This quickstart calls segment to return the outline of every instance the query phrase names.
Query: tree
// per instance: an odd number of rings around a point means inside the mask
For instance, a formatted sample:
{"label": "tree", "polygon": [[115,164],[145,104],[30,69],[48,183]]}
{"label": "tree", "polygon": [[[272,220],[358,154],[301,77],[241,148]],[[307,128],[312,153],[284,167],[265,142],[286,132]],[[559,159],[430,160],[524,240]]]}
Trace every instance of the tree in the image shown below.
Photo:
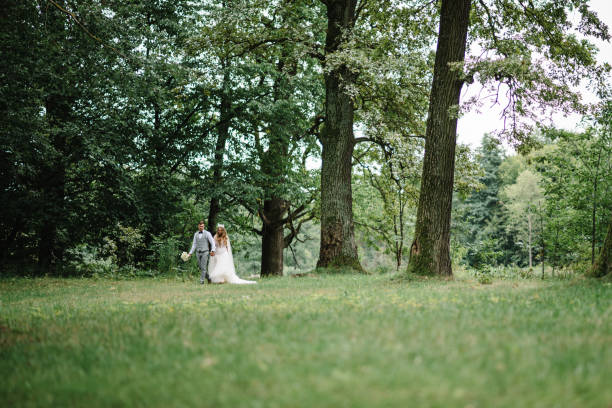
{"label": "tree", "polygon": [[[345,63],[325,70],[325,123],[320,137],[322,149],[321,190],[321,245],[317,267],[340,266],[349,266],[360,269],[354,233],[351,180],[353,151],[355,142],[353,133],[354,115],[354,102],[346,87],[354,81],[355,75]],[[327,7],[327,33],[325,43],[325,56],[328,57],[339,50],[347,37],[354,28],[357,17],[357,0],[328,0],[323,2]]]}
{"label": "tree", "polygon": [[[201,113],[207,104],[194,102],[193,87],[186,85],[188,66],[182,64],[182,43],[186,36],[187,26],[180,24],[192,11],[185,1],[137,2],[26,1],[8,4],[6,18],[19,22],[14,32],[5,24],[1,34],[9,40],[4,55],[14,60],[14,65],[3,65],[3,72],[10,78],[8,94],[22,94],[21,113],[12,103],[2,106],[3,118],[17,118],[28,111],[27,127],[17,121],[5,128],[9,136],[3,139],[3,151],[7,153],[7,185],[1,200],[15,201],[14,213],[19,221],[2,227],[4,256],[13,253],[16,259],[31,257],[39,262],[41,272],[51,272],[54,266],[61,266],[65,250],[84,242],[100,244],[105,236],[121,233],[120,223],[131,228],[146,228],[145,241],[173,227],[172,217],[181,209],[182,198],[191,186],[190,172],[197,168],[189,162],[200,150]],[[28,135],[21,143],[18,138],[25,129]],[[26,217],[20,217],[19,206],[27,211]],[[145,255],[144,250],[137,258],[142,261]],[[33,242],[37,247],[34,255],[31,247]],[[33,194],[28,201],[26,190]]]}
{"label": "tree", "polygon": [[[599,256],[593,264],[590,274],[596,277],[609,276],[612,272],[612,212],[611,212],[606,236]],[[602,127],[601,139],[608,138],[606,157],[608,162],[607,171],[612,174],[611,149],[610,133],[612,130],[612,103],[608,96],[598,120]],[[610,186],[608,185],[606,190],[608,190]],[[611,179],[608,176],[607,180]]]}
{"label": "tree", "polygon": [[524,165],[522,161],[517,160],[515,156],[506,157],[500,142],[495,138],[485,134],[477,151],[476,160],[483,172],[477,179],[481,187],[470,193],[465,200],[458,200],[453,205],[453,233],[457,242],[466,247],[465,259],[469,265],[474,266],[483,258],[482,253],[486,252],[490,262],[497,264],[509,264],[516,260],[515,253],[519,252],[514,244],[513,235],[506,232],[507,216],[504,211],[500,194],[505,184],[514,184],[517,175],[515,167]]}
{"label": "tree", "polygon": [[451,275],[450,242],[450,223],[454,174],[457,117],[451,108],[459,103],[460,92],[463,82],[458,71],[451,69],[449,64],[464,61],[467,33],[469,22],[470,0],[453,1],[443,0],[440,15],[440,26],[427,124],[425,150],[421,186],[414,239],[410,249],[409,271],[424,274]]}
{"label": "tree", "polygon": [[612,178],[612,141],[601,121],[596,121],[580,133],[549,129],[543,135],[546,143],[539,149],[533,151],[527,156],[532,168],[542,177],[541,185],[546,199],[543,203],[543,213],[547,216],[545,240],[549,249],[551,262],[554,268],[563,264],[588,262],[592,265],[596,254],[605,237],[606,227],[605,223],[609,215],[609,209],[612,204],[611,182]]}
{"label": "tree", "polygon": [[[125,145],[118,144],[108,151],[103,148],[108,139],[105,134],[113,126],[107,121],[116,82],[111,67],[122,64],[120,55],[109,47],[104,46],[104,39],[93,39],[91,32],[114,26],[99,14],[99,4],[81,4],[76,14],[54,2],[45,2],[45,8],[35,1],[11,2],[4,7],[3,44],[3,61],[2,76],[8,81],[2,107],[3,127],[2,150],[6,159],[2,198],[16,222],[9,221],[7,238],[3,240],[3,256],[7,258],[10,246],[24,258],[32,256],[38,263],[40,273],[50,272],[60,262],[67,247],[104,226],[108,220],[129,207],[129,194],[122,194],[122,189],[127,187],[125,172],[117,164],[116,158],[123,154]],[[109,205],[113,210],[106,212],[105,217],[98,217],[102,205]],[[80,22],[84,18],[88,19],[88,29],[84,29]],[[95,209],[83,213],[84,208]],[[100,197],[108,199],[101,204]],[[38,248],[32,252],[32,243]],[[19,98],[11,101],[10,96]]]}
{"label": "tree", "polygon": [[[318,152],[314,142],[321,120],[321,74],[313,68],[314,61],[310,54],[320,24],[319,9],[313,9],[310,1],[264,3],[230,2],[208,5],[200,34],[195,40],[192,54],[209,56],[208,60],[218,61],[218,67],[208,67],[211,73],[221,80],[224,88],[214,94],[219,103],[216,113],[220,121],[216,128],[217,138],[215,154],[211,161],[216,186],[207,192],[211,195],[208,224],[214,224],[219,216],[229,217],[244,228],[261,236],[261,275],[283,275],[283,250],[295,240],[304,220],[311,217],[310,202],[313,198],[304,164],[307,157]],[[243,207],[250,216],[245,218],[243,212],[229,210],[237,204]],[[301,26],[301,21],[309,21],[312,25]]]}
{"label": "tree", "polygon": [[[408,220],[413,216],[412,211],[416,206],[416,199],[418,195],[418,175],[421,165],[418,154],[419,149],[413,145],[421,141],[408,139],[408,143],[401,137],[391,138],[387,137],[387,144],[381,143],[380,148],[370,146],[367,150],[362,151],[356,159],[363,173],[355,178],[356,194],[361,200],[356,200],[356,224],[364,233],[366,243],[377,248],[385,246],[385,252],[393,254],[396,270],[401,268],[405,251]],[[372,199],[376,194],[382,203]]]}
{"label": "tree", "polygon": [[[323,66],[326,88],[325,122],[320,139],[322,147],[321,196],[321,247],[318,266],[347,266],[361,271],[355,245],[352,210],[351,169],[356,143],[374,143],[380,146],[387,144],[387,138],[423,138],[423,118],[427,103],[426,92],[431,73],[430,60],[432,14],[433,4],[399,3],[390,1],[372,2],[364,1],[326,1],[328,23]],[[361,128],[356,138],[353,127]]]}
{"label": "tree", "polygon": [[[579,40],[567,29],[573,25],[569,22],[567,10],[578,8],[581,19],[577,29],[585,35],[609,39],[607,29],[588,8],[586,1],[579,1],[572,4],[553,1],[533,2],[502,0],[479,0],[474,3],[475,11],[471,16],[473,24],[471,34],[483,51],[480,56],[463,63],[469,20],[470,1],[451,2],[442,0],[440,28],[430,103],[424,164],[415,236],[411,249],[410,271],[427,274],[452,275],[449,252],[449,239],[453,166],[453,152],[455,141],[459,93],[465,79],[470,82],[476,78],[482,83],[491,85],[494,94],[499,96],[500,82],[508,88],[509,101],[504,111],[504,120],[509,120],[513,139],[522,143],[528,143],[529,126],[523,124],[522,115],[537,121],[530,108],[570,110],[584,111],[584,107],[570,86],[586,76],[597,79],[605,70],[595,64],[588,42]],[[543,55],[546,63],[537,60],[533,55]]]}
{"label": "tree", "polygon": [[526,242],[528,250],[529,267],[532,268],[533,264],[533,257],[532,253],[535,217],[538,210],[544,198],[539,183],[540,179],[538,175],[529,170],[524,170],[518,177],[515,184],[506,187],[501,195],[505,200],[504,204],[510,215],[510,224],[516,227],[523,242]]}
{"label": "tree", "polygon": [[214,103],[212,135],[215,139],[211,157],[210,179],[214,181],[206,190],[209,200],[207,223],[209,231],[215,234],[219,217],[228,202],[221,202],[230,182],[224,182],[224,171],[227,164],[226,159],[227,149],[240,120],[239,116],[244,115],[248,102],[257,96],[259,91],[258,87],[243,87],[242,84],[249,79],[242,70],[246,67],[252,67],[253,63],[250,59],[250,54],[263,44],[254,43],[253,36],[261,33],[253,32],[253,21],[262,9],[261,5],[247,5],[237,2],[205,2],[202,7],[202,16],[198,28],[199,32],[189,49],[196,59],[207,62],[201,67],[203,72],[202,76],[217,79],[210,84],[209,90]]}
{"label": "tree", "polygon": [[612,272],[612,217],[608,224],[608,228],[605,240],[600,253],[596,261],[590,270],[589,274],[594,277],[598,277],[609,276]]}
{"label": "tree", "polygon": [[[403,264],[406,253],[405,249],[408,245],[408,235],[415,219],[419,185],[419,177],[422,167],[421,155],[423,144],[419,138],[405,138],[400,135],[387,134],[383,139],[379,139],[380,145],[370,145],[366,148],[359,148],[355,159],[362,171],[362,175],[354,175],[356,223],[363,233],[362,241],[376,249],[384,248],[384,252],[393,254],[396,268],[399,271]],[[455,193],[462,196],[475,188],[480,169],[474,162],[469,147],[459,144],[456,154]],[[377,195],[380,200],[373,200]]]}

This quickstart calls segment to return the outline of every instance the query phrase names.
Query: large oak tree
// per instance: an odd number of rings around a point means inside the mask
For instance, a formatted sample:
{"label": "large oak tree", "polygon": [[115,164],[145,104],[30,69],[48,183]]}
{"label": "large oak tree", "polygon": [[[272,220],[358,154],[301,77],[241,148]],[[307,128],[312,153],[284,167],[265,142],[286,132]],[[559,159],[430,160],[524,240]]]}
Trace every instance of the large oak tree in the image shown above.
{"label": "large oak tree", "polygon": [[[498,98],[501,84],[507,89],[508,103],[503,111],[504,123],[509,123],[508,135],[519,143],[526,143],[531,129],[522,119],[526,117],[537,121],[536,110],[584,111],[585,107],[572,87],[585,77],[597,78],[602,72],[593,59],[593,51],[588,42],[580,40],[571,32],[570,12],[576,9],[581,19],[577,28],[583,35],[608,39],[607,29],[588,8],[587,1],[581,0],[566,3],[553,1],[535,3],[521,0],[477,0],[470,15],[471,0],[456,1],[442,0],[437,51],[427,124],[425,154],[417,219],[408,270],[420,274],[451,275],[450,248],[450,228],[457,118],[461,88],[466,80],[472,82],[474,78],[496,90]],[[481,47],[481,55],[463,63],[470,26],[470,39]]]}

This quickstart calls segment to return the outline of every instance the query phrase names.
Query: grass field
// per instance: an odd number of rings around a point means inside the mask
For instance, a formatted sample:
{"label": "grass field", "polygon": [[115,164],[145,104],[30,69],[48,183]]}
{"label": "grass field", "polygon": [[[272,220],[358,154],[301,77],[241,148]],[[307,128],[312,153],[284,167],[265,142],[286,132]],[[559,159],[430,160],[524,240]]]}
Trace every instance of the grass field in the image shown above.
{"label": "grass field", "polygon": [[0,279],[0,405],[6,407],[36,406],[251,407],[612,407],[612,284],[587,280],[506,280],[483,286],[468,278],[447,281],[431,280],[396,282],[388,276],[326,275],[262,280],[254,286],[205,285],[175,280]]}

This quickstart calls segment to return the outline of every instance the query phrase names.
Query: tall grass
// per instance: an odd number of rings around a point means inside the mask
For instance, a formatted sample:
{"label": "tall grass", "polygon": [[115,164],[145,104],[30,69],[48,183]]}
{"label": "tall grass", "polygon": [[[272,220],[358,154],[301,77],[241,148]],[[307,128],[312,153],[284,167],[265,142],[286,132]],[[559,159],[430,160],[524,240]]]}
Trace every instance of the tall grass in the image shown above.
{"label": "tall grass", "polygon": [[487,286],[468,276],[452,281],[418,279],[407,282],[391,281],[387,275],[310,275],[305,277],[264,279],[254,286],[202,285],[174,278],[121,280],[61,279],[0,279],[0,401],[3,406],[292,407],[371,407],[376,406],[463,407],[607,407],[612,402],[611,283],[583,280],[495,280]]}

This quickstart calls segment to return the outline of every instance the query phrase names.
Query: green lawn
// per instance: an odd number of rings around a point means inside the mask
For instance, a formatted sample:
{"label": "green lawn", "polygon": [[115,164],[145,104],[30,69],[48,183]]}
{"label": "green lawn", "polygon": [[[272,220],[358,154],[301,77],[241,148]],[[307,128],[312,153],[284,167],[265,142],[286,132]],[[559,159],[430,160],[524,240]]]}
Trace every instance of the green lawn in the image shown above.
{"label": "green lawn", "polygon": [[0,405],[6,407],[34,406],[255,407],[608,407],[612,406],[612,284],[578,279],[571,281],[532,280],[496,281],[491,285],[479,285],[475,280],[394,282],[387,276],[325,275],[261,280],[257,286],[205,285],[174,280],[0,279]]}

